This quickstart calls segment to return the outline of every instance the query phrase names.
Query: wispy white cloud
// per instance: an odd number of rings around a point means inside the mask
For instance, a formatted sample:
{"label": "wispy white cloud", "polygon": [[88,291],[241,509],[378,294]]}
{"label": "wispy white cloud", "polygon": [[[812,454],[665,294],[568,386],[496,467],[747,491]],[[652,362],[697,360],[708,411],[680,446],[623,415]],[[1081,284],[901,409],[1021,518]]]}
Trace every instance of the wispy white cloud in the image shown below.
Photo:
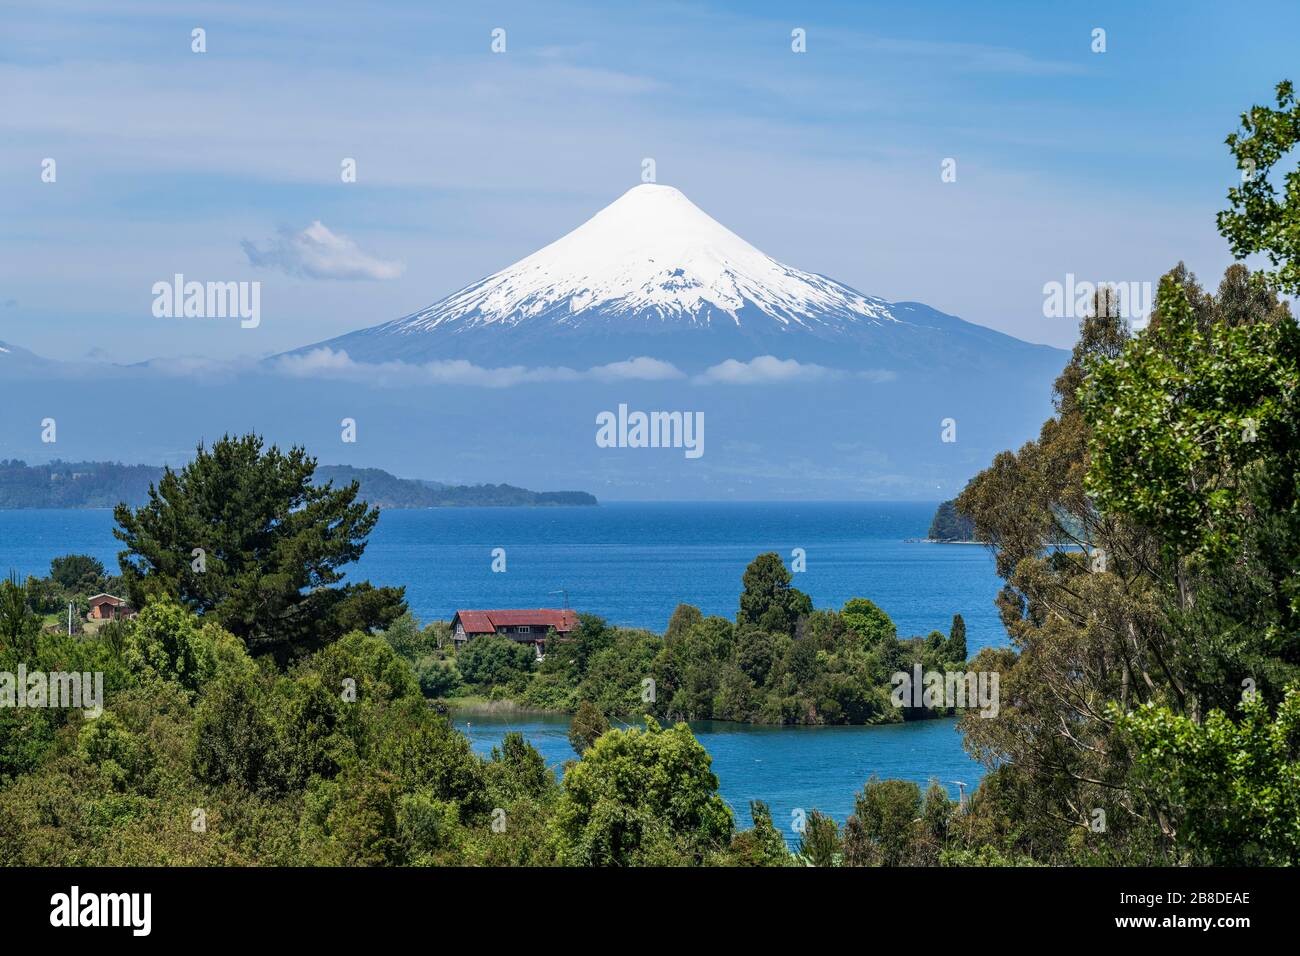
{"label": "wispy white cloud", "polygon": [[443,384],[500,388],[539,382],[616,381],[660,381],[681,378],[685,375],[670,363],[647,357],[639,357],[581,371],[566,367],[528,367],[522,366],[482,367],[465,360],[442,360],[419,364],[396,361],[373,363],[355,361],[344,351],[322,347],[305,353],[282,356],[274,360],[271,366],[274,371],[296,378],[331,378],[384,386],[401,386]]}
{"label": "wispy white cloud", "polygon": [[317,219],[297,233],[283,228],[278,238],[269,240],[263,248],[248,240],[240,242],[251,265],[258,267],[276,269],[291,275],[316,279],[367,280],[383,280],[398,278],[405,270],[404,263],[380,259],[366,253],[351,239],[333,232]]}
{"label": "wispy white cloud", "polygon": [[793,359],[779,359],[771,355],[763,355],[746,362],[733,359],[728,359],[709,368],[694,380],[702,384],[735,384],[739,385],[770,384],[817,381],[837,377],[843,373],[812,363],[801,363]]}
{"label": "wispy white cloud", "polygon": [[658,359],[642,356],[589,369],[590,376],[602,381],[623,381],[627,380],[662,381],[684,378],[686,374],[672,364]]}
{"label": "wispy white cloud", "polygon": [[[353,359],[346,351],[322,346],[311,350],[264,359],[245,355],[225,359],[191,355],[148,360],[128,366],[102,362],[54,363],[58,373],[73,377],[98,376],[119,377],[137,372],[198,381],[228,381],[247,375],[267,374],[300,379],[327,379],[384,388],[444,385],[503,388],[535,383],[628,382],[668,382],[688,379],[686,372],[669,362],[644,355],[581,370],[563,366],[481,366],[462,359],[414,363],[402,361],[366,362]],[[850,372],[768,355],[744,362],[730,358],[689,379],[694,385],[774,385],[851,379],[888,382],[897,376],[889,370]]]}
{"label": "wispy white cloud", "polygon": [[251,356],[240,356],[229,358],[215,358],[190,355],[184,356],[151,359],[131,365],[115,365],[107,366],[101,363],[84,364],[78,367],[83,375],[98,376],[107,372],[116,376],[129,375],[135,370],[145,370],[165,378],[180,378],[201,382],[225,382],[256,369],[258,360]]}
{"label": "wispy white cloud", "polygon": [[345,351],[337,351],[324,347],[304,353],[278,357],[272,364],[273,370],[295,378],[325,378],[358,382],[382,386],[404,386],[434,384],[446,384],[500,388],[532,382],[570,381],[579,378],[577,371],[561,367],[549,368],[528,368],[521,366],[487,368],[462,360],[444,360],[418,364],[396,361],[372,363],[354,361]]}

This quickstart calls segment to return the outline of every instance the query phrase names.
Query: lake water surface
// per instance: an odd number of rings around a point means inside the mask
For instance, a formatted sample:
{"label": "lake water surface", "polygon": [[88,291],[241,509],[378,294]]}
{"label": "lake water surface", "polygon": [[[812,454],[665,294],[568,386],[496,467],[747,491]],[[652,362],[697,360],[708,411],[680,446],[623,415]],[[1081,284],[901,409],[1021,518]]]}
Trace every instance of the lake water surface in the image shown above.
{"label": "lake water surface", "polygon": [[[921,503],[779,503],[615,503],[592,507],[390,510],[382,515],[353,577],[366,578],[377,584],[405,586],[410,607],[422,620],[449,619],[457,608],[558,607],[567,599],[571,607],[602,615],[613,623],[662,631],[678,602],[695,604],[706,613],[735,618],[744,568],[759,552],[777,551],[789,566],[794,548],[805,551],[807,571],[794,576],[794,585],[809,593],[818,607],[839,607],[851,597],[870,597],[890,614],[902,635],[948,629],[953,613],[964,615],[971,653],[1006,640],[992,603],[998,587],[991,555],[982,547],[908,541],[924,537],[936,505]],[[0,573],[46,574],[51,557],[72,552],[92,553],[114,572],[119,544],[112,536],[113,518],[108,510],[0,510]],[[505,549],[506,573],[492,572],[492,551]]]}
{"label": "lake water surface", "polygon": [[[902,636],[947,629],[955,612],[966,620],[970,653],[1007,642],[992,603],[999,585],[990,555],[980,547],[920,543],[936,505],[907,503],[616,503],[595,507],[396,510],[384,512],[352,577],[406,587],[408,602],[420,620],[449,619],[457,608],[569,606],[601,615],[617,624],[662,631],[678,602],[694,603],[706,613],[735,618],[744,567],[760,552],[777,551],[790,566],[794,549],[804,549],[807,571],[795,575],[794,585],[809,593],[818,607],[836,607],[855,596],[870,597],[893,617]],[[822,810],[842,821],[852,809],[853,795],[871,774],[925,782],[936,777],[956,796],[955,779],[975,784],[981,769],[963,751],[952,720],[867,728],[771,728],[713,722],[694,725],[712,755],[723,793],[746,826],[750,798],[767,800],[780,827],[795,808]],[[0,573],[46,574],[51,557],[74,552],[93,554],[115,571],[118,547],[109,511],[0,511]],[[510,729],[521,730],[555,767],[571,756],[564,717],[463,717],[457,721],[484,754]],[[492,551],[505,548],[506,573],[492,572]]]}
{"label": "lake water surface", "polygon": [[[713,758],[712,769],[719,779],[721,795],[731,807],[740,827],[750,826],[749,802],[754,798],[768,802],[775,824],[792,844],[798,840],[791,828],[794,811],[818,809],[842,823],[853,810],[854,796],[871,775],[912,780],[924,790],[931,779],[938,779],[955,799],[960,795],[955,781],[976,785],[982,768],[963,751],[954,718],[872,727],[764,727],[715,721],[691,722],[692,730]],[[567,739],[568,719],[562,716],[523,714],[513,716],[457,714],[453,723],[468,736],[476,752],[487,756],[508,731],[520,731],[558,772],[564,761],[577,757]]]}

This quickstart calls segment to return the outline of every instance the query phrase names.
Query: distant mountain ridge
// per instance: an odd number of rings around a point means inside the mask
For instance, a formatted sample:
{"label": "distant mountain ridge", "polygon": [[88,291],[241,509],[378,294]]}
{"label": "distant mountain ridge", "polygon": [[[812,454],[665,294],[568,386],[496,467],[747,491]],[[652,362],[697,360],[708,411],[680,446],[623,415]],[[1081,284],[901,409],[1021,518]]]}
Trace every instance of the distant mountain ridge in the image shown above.
{"label": "distant mountain ridge", "polygon": [[[135,507],[147,502],[149,486],[162,479],[163,467],[105,462],[56,462],[30,466],[19,460],[0,460],[0,510],[51,508],[87,509],[113,507],[121,501]],[[342,465],[323,465],[316,468],[317,483],[347,484],[355,479],[360,485],[360,497],[375,507],[396,509],[483,506],[516,507],[561,506],[596,506],[596,497],[581,491],[538,492],[506,484],[454,485],[399,478],[383,470]]]}
{"label": "distant mountain ridge", "polygon": [[595,506],[598,502],[592,494],[580,491],[537,492],[506,484],[452,485],[423,480],[398,478],[383,470],[342,465],[317,466],[316,477],[322,481],[331,481],[338,485],[357,480],[361,487],[361,496],[373,505],[383,508],[418,508],[484,506]]}
{"label": "distant mountain ridge", "polygon": [[68,462],[56,460],[46,465],[29,466],[21,460],[0,460],[0,510],[39,508],[111,508],[123,500],[135,506],[147,500],[148,487],[162,476],[163,468],[144,465],[127,465],[111,462]]}
{"label": "distant mountain ridge", "polygon": [[29,370],[37,369],[50,364],[48,360],[28,350],[0,339],[0,371]]}

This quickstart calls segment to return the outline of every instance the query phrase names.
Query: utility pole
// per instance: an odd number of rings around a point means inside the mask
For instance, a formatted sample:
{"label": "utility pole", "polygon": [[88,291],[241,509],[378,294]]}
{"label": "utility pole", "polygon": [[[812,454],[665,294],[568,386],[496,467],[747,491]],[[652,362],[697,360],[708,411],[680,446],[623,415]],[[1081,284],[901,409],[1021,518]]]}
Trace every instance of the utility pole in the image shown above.
{"label": "utility pole", "polygon": [[73,605],[70,601],[68,605],[67,630],[68,637],[72,635],[72,621]]}
{"label": "utility pole", "polygon": [[967,783],[963,781],[956,781],[952,781],[959,789],[959,811],[963,812],[967,809],[966,792]]}
{"label": "utility pole", "polygon": [[567,594],[567,590],[563,589],[561,589],[554,591],[548,593],[553,594],[559,593],[563,595],[563,607],[566,611],[569,607]]}

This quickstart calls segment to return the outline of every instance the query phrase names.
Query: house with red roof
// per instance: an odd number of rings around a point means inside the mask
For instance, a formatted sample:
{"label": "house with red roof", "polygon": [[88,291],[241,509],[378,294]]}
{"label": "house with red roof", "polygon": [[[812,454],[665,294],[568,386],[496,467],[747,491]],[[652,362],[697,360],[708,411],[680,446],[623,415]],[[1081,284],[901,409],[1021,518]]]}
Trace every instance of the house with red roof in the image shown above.
{"label": "house with red roof", "polygon": [[545,639],[550,631],[564,637],[578,627],[578,615],[574,610],[536,609],[487,610],[461,610],[456,611],[452,619],[452,640],[458,648],[474,638],[486,634],[497,634],[534,647],[539,658],[543,655]]}

